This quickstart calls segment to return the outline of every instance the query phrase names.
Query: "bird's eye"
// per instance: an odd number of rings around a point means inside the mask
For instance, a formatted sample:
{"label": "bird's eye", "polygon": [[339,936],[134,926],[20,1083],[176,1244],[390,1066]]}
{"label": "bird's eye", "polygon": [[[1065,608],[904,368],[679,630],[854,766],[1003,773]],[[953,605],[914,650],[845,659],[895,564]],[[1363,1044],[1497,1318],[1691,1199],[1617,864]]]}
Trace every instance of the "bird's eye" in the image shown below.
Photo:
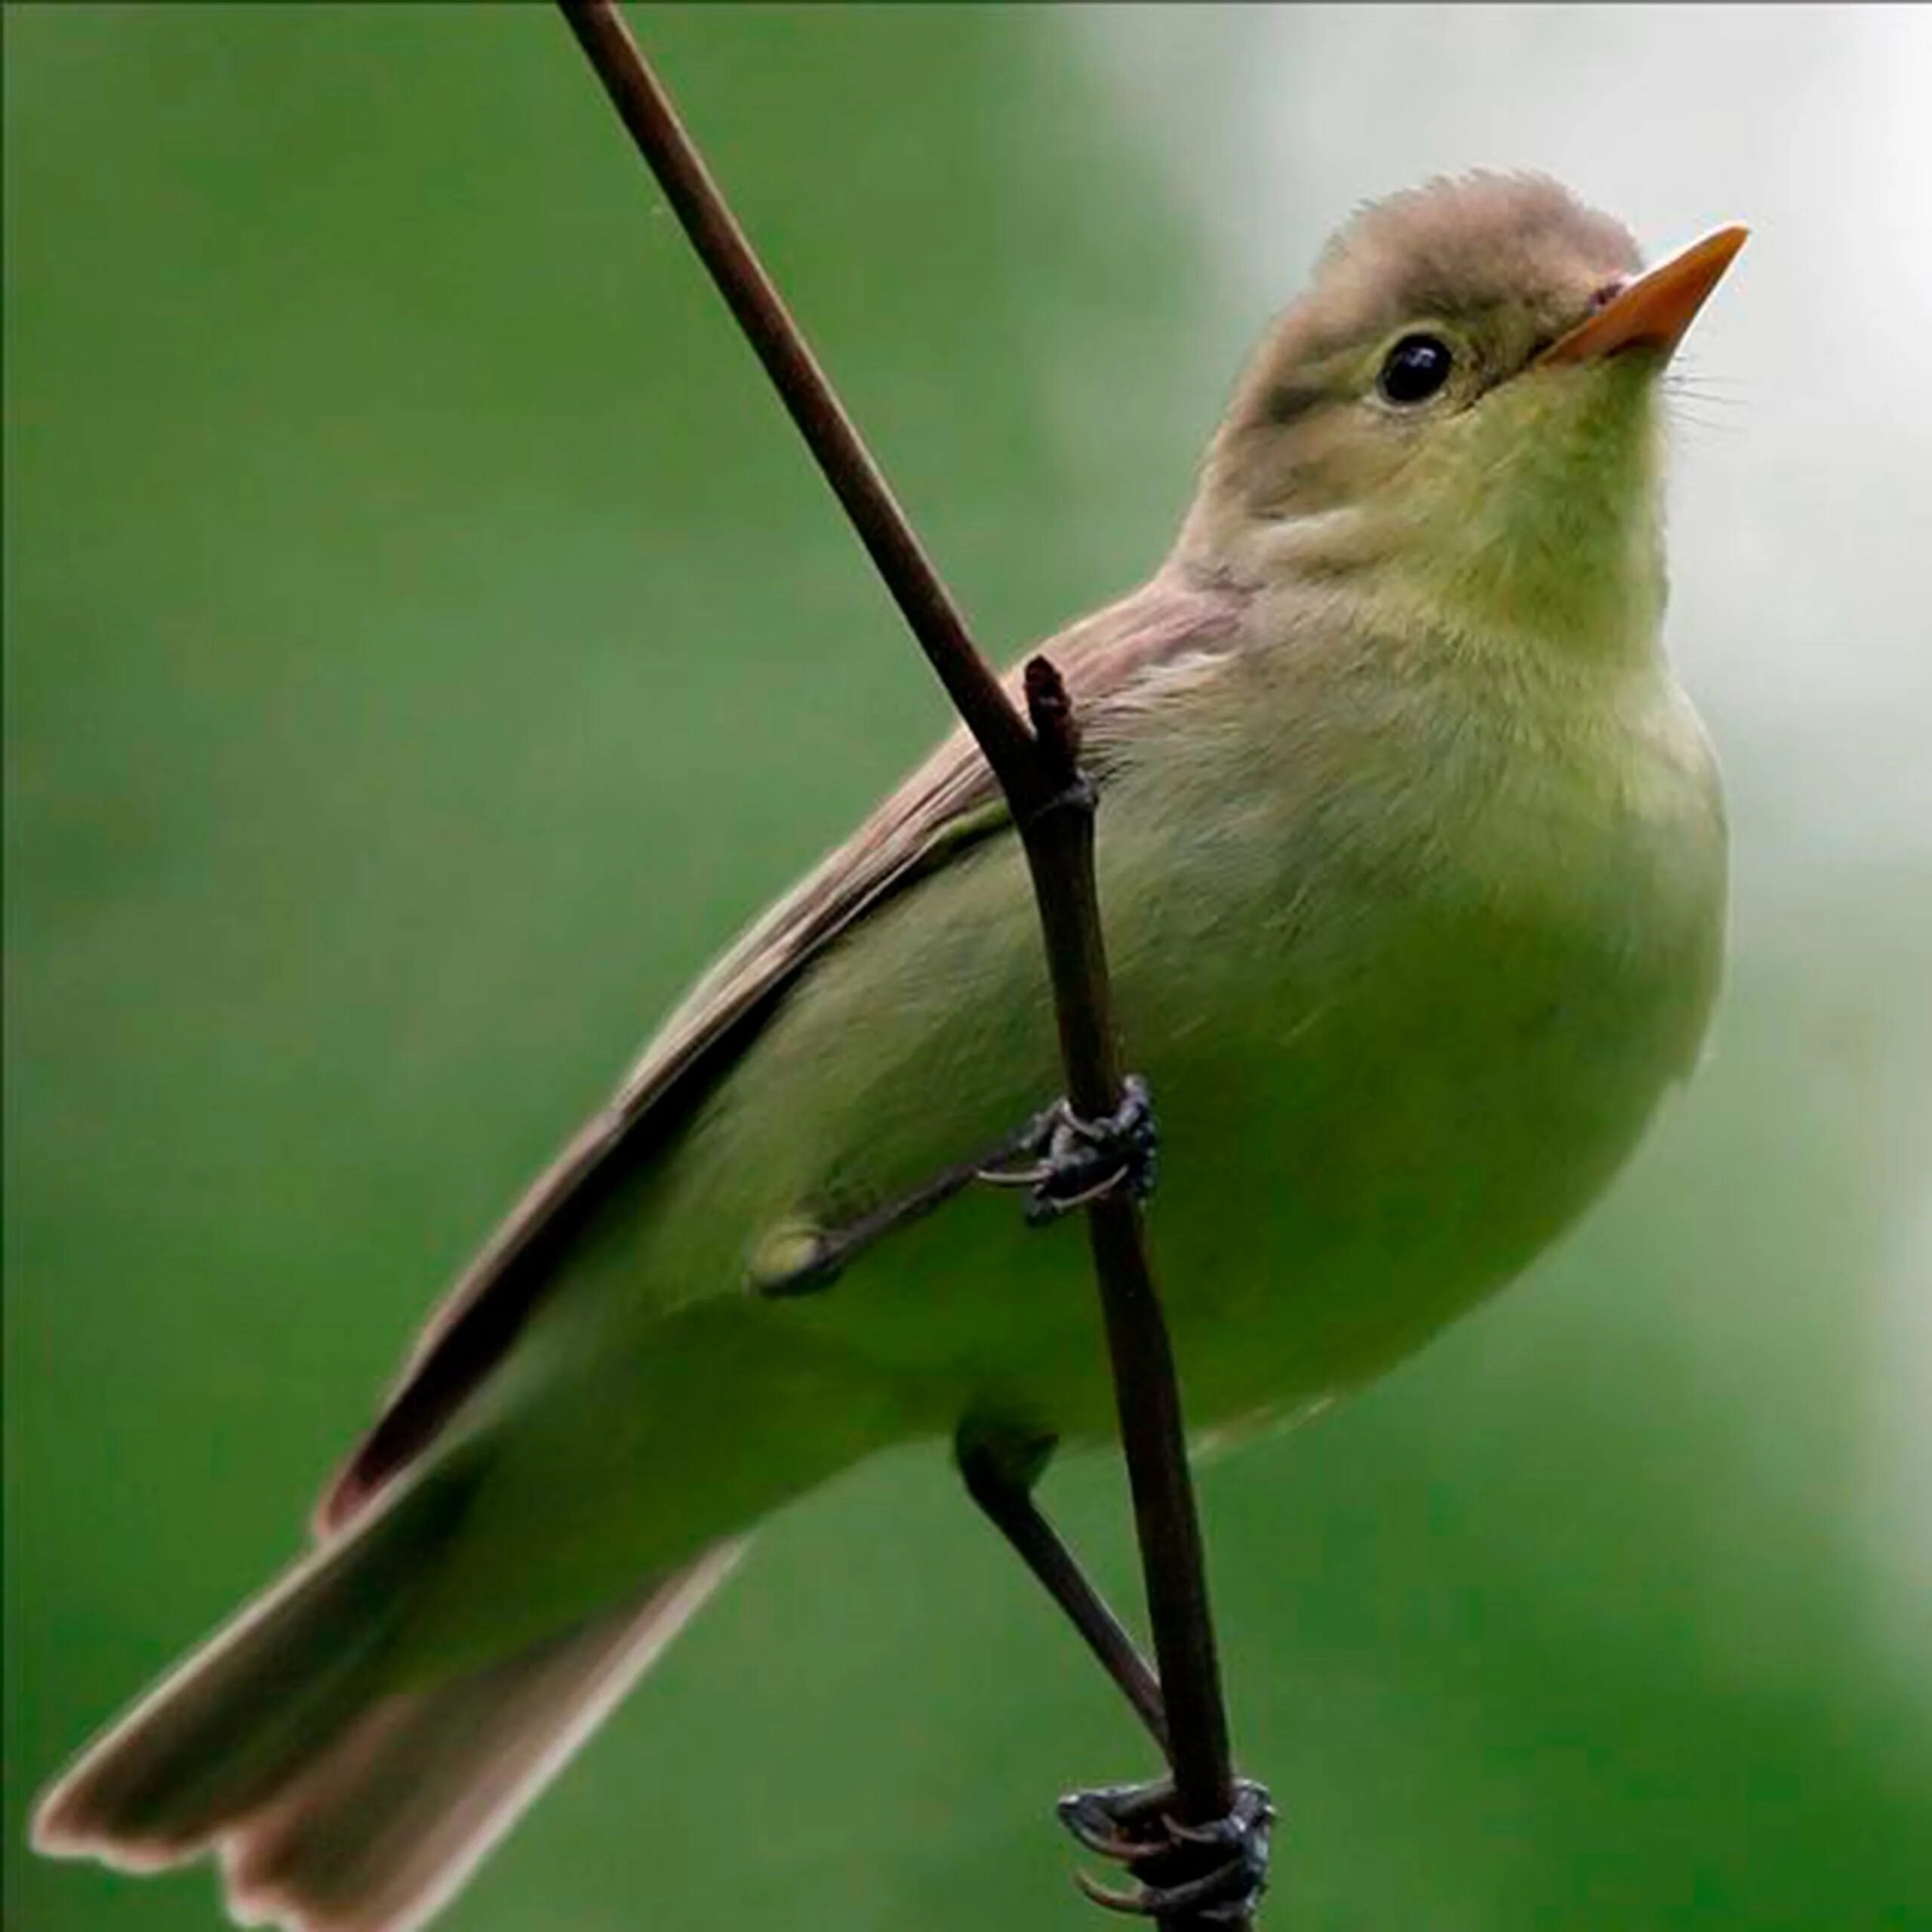
{"label": "bird's eye", "polygon": [[1401,406],[1420,403],[1438,392],[1449,378],[1454,360],[1449,347],[1436,336],[1415,333],[1401,338],[1388,352],[1378,379],[1378,387],[1385,400]]}

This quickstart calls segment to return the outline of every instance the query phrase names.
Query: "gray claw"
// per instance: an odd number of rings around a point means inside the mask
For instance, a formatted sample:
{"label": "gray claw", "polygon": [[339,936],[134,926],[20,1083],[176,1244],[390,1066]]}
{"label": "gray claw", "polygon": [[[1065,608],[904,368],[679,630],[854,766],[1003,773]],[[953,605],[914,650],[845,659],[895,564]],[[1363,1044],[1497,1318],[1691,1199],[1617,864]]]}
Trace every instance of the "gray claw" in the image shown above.
{"label": "gray claw", "polygon": [[[1182,1823],[1171,1815],[1174,1791],[1168,1780],[1072,1794],[1060,1801],[1058,1814],[1069,1830],[1086,1849],[1127,1865],[1139,1882],[1131,1890],[1104,1886],[1083,1872],[1075,1874],[1081,1891],[1096,1904],[1122,1914],[1158,1918],[1189,1915],[1213,1922],[1235,1924],[1244,1918],[1267,1886],[1274,1810],[1266,1789],[1251,1780],[1237,1780],[1233,1805],[1226,1817],[1198,1826]],[[1203,1854],[1223,1854],[1206,1863]]]}
{"label": "gray claw", "polygon": [[1123,1187],[1140,1199],[1152,1193],[1158,1177],[1158,1134],[1146,1084],[1137,1074],[1125,1079],[1121,1105],[1111,1117],[1097,1122],[1084,1120],[1062,1099],[1033,1119],[1011,1144],[1008,1161],[980,1170],[979,1178],[995,1185],[1024,1187],[1028,1192],[1026,1217],[1032,1225],[1042,1225]]}
{"label": "gray claw", "polygon": [[[1160,1781],[1151,1784],[1108,1787],[1068,1795],[1058,1802],[1057,1814],[1064,1826],[1087,1849],[1123,1863],[1158,1852],[1169,1840],[1164,1813],[1174,1797],[1171,1783]],[[1153,1836],[1134,1833],[1134,1826],[1151,1823],[1155,1828]]]}

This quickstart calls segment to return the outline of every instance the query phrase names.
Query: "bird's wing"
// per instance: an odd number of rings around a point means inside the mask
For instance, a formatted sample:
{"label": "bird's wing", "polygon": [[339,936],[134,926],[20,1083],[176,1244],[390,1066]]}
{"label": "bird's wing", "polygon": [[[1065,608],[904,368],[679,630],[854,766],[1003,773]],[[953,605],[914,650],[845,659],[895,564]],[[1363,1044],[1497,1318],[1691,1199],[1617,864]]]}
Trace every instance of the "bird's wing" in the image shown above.
{"label": "bird's wing", "polygon": [[[686,1107],[735,1061],[787,991],[823,951],[886,900],[1009,823],[998,784],[963,729],[949,737],[863,824],[724,954],[669,1018],[611,1101],[590,1118],[503,1223],[430,1318],[383,1411],[324,1495],[316,1518],[320,1530],[333,1531],[424,1448],[502,1358],[559,1271],[558,1264],[595,1209],[654,1154],[685,1116]],[[1065,679],[1092,751],[1090,761],[1104,783],[1106,743],[1172,678],[1207,669],[1232,647],[1243,598],[1225,586],[1194,585],[1165,572],[1137,592],[1060,633],[1043,646]]]}

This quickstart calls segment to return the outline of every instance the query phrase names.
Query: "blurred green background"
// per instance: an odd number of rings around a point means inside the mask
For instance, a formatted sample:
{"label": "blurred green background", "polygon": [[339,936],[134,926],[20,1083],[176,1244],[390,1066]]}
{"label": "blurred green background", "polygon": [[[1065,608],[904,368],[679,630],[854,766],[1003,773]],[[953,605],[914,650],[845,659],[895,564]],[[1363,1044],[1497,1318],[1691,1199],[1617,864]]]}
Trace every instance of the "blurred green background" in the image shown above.
{"label": "blurred green background", "polygon": [[[989,645],[1004,654],[1128,584],[1158,557],[1235,366],[1356,199],[1473,163],[1542,165],[1664,247],[1730,218],[1757,237],[1693,341],[1675,494],[1674,640],[1728,764],[1737,850],[1734,979],[1710,1064],[1612,1197],[1534,1280],[1315,1428],[1211,1461],[1201,1475],[1238,1743],[1285,1811],[1268,1924],[1299,1932],[1932,1925],[1932,15],[1915,10],[638,10],[690,119]],[[938,729],[943,712],[879,589],[556,20],[538,8],[9,8],[5,10],[6,1913],[15,1932],[168,1932],[216,1922],[207,1872],[150,1883],[29,1860],[32,1790],[123,1700],[298,1546],[310,1497],[435,1291],[746,915],[837,835]],[[1058,1790],[1149,1768],[1131,1724],[928,1454],[878,1465],[794,1512],[450,1915],[453,1928],[1069,1927],[1091,1923],[1050,1816]],[[1131,1592],[1132,1555],[1109,1462],[1057,1474],[1051,1498],[1101,1573]]]}

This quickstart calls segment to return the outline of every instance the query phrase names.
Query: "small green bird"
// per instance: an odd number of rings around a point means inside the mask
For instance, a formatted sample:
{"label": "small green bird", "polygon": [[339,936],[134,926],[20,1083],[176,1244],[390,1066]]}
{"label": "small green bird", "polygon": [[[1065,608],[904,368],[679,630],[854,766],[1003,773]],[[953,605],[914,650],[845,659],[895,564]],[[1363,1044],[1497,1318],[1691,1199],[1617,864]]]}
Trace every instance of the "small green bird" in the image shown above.
{"label": "small green bird", "polygon": [[[1661,370],[1745,237],[1725,229],[1646,275],[1626,230],[1543,177],[1481,175],[1432,183],[1360,212],[1259,349],[1214,439],[1175,548],[1147,584],[1043,645],[1072,692],[1100,798],[1099,876],[1124,1038],[1158,1106],[1168,1163],[1150,1226],[1193,1424],[1303,1412],[1378,1374],[1522,1269],[1601,1190],[1698,1053],[1721,971],[1727,840],[1712,749],[1662,654]],[[1081,1241],[1025,1226],[1009,1195],[969,1184],[916,1220],[900,1210],[1003,1145],[1060,1084],[1035,912],[1020,846],[977,749],[957,734],[711,971],[467,1271],[321,1508],[313,1552],[88,1749],[39,1806],[38,1847],[145,1869],[214,1850],[237,1918],[318,1932],[401,1932],[435,1909],[716,1586],[760,1519],[873,1452],[918,1438],[1104,1440],[1113,1411]]]}

